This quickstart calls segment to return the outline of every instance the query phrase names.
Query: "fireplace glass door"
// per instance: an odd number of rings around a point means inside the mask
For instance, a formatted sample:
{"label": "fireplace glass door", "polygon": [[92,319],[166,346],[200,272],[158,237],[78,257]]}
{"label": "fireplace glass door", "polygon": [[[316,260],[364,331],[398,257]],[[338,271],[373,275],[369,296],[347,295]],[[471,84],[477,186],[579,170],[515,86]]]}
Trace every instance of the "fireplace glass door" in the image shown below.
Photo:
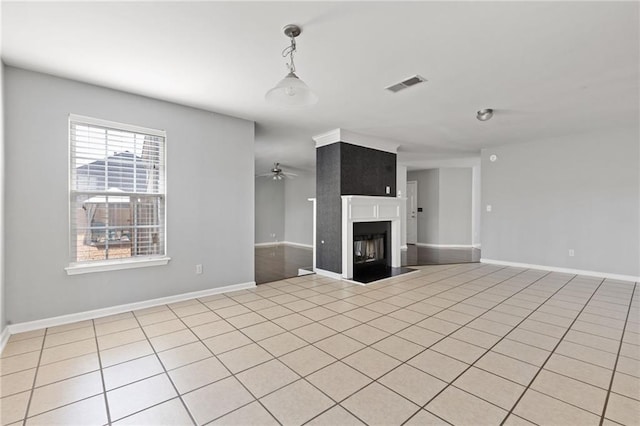
{"label": "fireplace glass door", "polygon": [[385,257],[385,234],[376,234],[374,235],[362,235],[354,237],[354,264],[361,264],[371,262],[375,262],[384,261]]}

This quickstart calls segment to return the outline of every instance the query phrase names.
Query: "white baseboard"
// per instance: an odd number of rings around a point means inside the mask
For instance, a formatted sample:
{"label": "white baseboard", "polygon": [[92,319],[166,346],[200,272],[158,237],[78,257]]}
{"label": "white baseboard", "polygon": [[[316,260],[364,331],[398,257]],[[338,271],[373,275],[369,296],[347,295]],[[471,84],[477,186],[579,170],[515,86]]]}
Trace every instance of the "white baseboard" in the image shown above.
{"label": "white baseboard", "polygon": [[482,263],[503,266],[507,266],[548,271],[579,275],[611,279],[625,281],[637,282],[640,281],[640,277],[602,272],[576,269],[543,265],[531,264],[490,259],[481,258],[480,261]]}
{"label": "white baseboard", "polygon": [[281,242],[266,242],[262,243],[255,243],[254,246],[257,247],[267,247],[278,246],[282,244]]}
{"label": "white baseboard", "polygon": [[342,280],[342,275],[331,271],[324,270],[319,268],[315,268],[315,273],[318,275],[327,277],[338,280]]}
{"label": "white baseboard", "polygon": [[438,248],[472,248],[475,246],[471,245],[458,245],[440,244],[420,243],[416,243],[417,246],[425,247]]}
{"label": "white baseboard", "polygon": [[285,245],[296,247],[304,248],[313,249],[313,245],[300,243],[284,241],[282,244]]}
{"label": "white baseboard", "polygon": [[8,341],[11,334],[9,331],[9,329],[7,325],[2,331],[0,334],[0,354],[1,354]]}
{"label": "white baseboard", "polygon": [[22,323],[12,324],[7,326],[9,334],[13,334],[25,332],[86,320],[99,318],[107,316],[146,308],[161,305],[173,303],[200,297],[252,288],[256,287],[255,281],[242,283],[181,294],[143,301],[120,305],[88,311],[65,315]]}
{"label": "white baseboard", "polygon": [[272,247],[276,246],[285,245],[296,247],[304,248],[313,249],[313,246],[308,244],[297,243],[293,242],[282,241],[280,242],[275,242],[257,243],[253,245],[256,247]]}

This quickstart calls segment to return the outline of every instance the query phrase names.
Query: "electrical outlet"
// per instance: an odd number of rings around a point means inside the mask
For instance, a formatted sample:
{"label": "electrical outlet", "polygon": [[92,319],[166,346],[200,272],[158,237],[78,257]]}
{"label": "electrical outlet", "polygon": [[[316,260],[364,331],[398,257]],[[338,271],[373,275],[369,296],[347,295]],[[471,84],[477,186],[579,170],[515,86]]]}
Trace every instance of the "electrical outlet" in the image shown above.
{"label": "electrical outlet", "polygon": [[390,194],[390,186],[386,186],[386,194]]}
{"label": "electrical outlet", "polygon": [[574,249],[570,249],[568,250],[568,254],[570,257],[574,257],[575,256],[575,252]]}
{"label": "electrical outlet", "polygon": [[492,210],[492,206],[490,205],[486,205],[486,210],[487,212],[491,212]]}
{"label": "electrical outlet", "polygon": [[203,268],[202,264],[196,264],[195,273],[198,274],[202,274],[203,272]]}

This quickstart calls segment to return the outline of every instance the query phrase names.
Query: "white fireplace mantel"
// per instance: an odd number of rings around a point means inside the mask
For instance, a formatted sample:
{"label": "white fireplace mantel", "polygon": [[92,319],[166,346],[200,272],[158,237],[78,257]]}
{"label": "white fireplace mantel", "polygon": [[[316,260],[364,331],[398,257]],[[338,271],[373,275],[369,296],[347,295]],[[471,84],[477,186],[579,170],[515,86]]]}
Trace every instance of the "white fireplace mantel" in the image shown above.
{"label": "white fireplace mantel", "polygon": [[353,223],[362,222],[391,221],[391,267],[401,267],[401,220],[404,210],[406,199],[402,198],[375,196],[367,196],[350,195],[342,197],[342,278],[347,279],[353,279]]}

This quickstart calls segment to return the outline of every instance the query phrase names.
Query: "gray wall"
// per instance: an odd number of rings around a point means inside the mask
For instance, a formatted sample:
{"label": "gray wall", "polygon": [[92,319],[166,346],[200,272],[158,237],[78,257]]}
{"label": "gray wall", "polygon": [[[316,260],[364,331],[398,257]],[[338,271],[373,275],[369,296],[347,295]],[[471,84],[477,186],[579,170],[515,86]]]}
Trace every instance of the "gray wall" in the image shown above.
{"label": "gray wall", "polygon": [[279,181],[265,178],[256,178],[255,183],[255,243],[288,242],[307,245],[313,245],[313,204],[307,199],[315,197],[315,174],[304,173],[300,172],[296,177]]}
{"label": "gray wall", "polygon": [[472,245],[472,168],[441,168],[439,182],[439,238],[440,244],[461,245]]}
{"label": "gray wall", "polygon": [[285,237],[285,181],[261,177],[255,179],[255,244],[283,241]]}
{"label": "gray wall", "polygon": [[307,199],[315,197],[316,183],[314,174],[299,172],[297,177],[285,180],[285,202],[284,239],[288,242],[309,245],[313,245],[313,204]]}
{"label": "gray wall", "polygon": [[[6,256],[6,317],[16,323],[234,284],[254,281],[254,123],[244,120],[19,69],[7,67],[5,71],[5,124],[6,164],[5,213]],[[167,130],[167,233],[169,264],[162,266],[69,276],[63,271],[69,262],[68,205],[68,113],[73,113],[125,123]],[[204,274],[196,275],[194,266],[203,263]]]}
{"label": "gray wall", "polygon": [[[472,167],[472,244],[477,247],[480,247],[481,243],[480,237],[481,235],[481,212],[482,208],[481,187],[481,169],[480,164]],[[477,162],[481,162],[479,158]]]}
{"label": "gray wall", "polygon": [[442,168],[408,172],[407,181],[417,181],[418,191],[418,207],[424,210],[418,213],[418,243],[424,244],[447,245],[472,245],[472,168]]}
{"label": "gray wall", "polygon": [[[626,130],[618,130],[605,134],[589,134],[482,150],[482,258],[636,276],[640,276],[640,217],[639,132],[637,128]],[[495,163],[487,159],[493,153],[499,157]],[[568,249],[575,249],[575,257],[568,257]],[[492,206],[492,212],[485,212],[488,204]]]}

